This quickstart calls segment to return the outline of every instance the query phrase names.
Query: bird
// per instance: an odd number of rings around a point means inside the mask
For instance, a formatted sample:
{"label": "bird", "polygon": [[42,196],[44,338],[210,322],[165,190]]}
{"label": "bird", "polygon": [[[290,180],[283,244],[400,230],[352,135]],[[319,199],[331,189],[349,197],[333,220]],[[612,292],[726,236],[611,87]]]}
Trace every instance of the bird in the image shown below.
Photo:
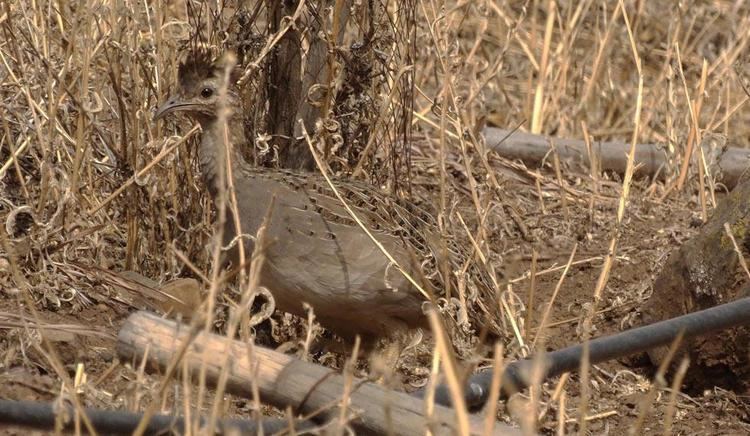
{"label": "bird", "polygon": [[[331,182],[342,198],[337,197],[327,180],[321,174],[253,166],[244,159],[239,147],[246,143],[242,115],[232,73],[227,74],[226,60],[214,58],[209,51],[198,51],[191,54],[178,66],[178,89],[154,112],[154,120],[179,112],[199,123],[202,130],[197,157],[204,184],[216,205],[221,190],[220,179],[225,153],[230,153],[231,174],[241,228],[239,233],[228,210],[224,233],[224,246],[229,245],[239,235],[255,235],[268,215],[259,284],[270,290],[278,310],[306,317],[305,303],[313,308],[316,319],[324,327],[344,339],[351,340],[358,335],[365,342],[376,341],[394,334],[428,326],[424,304],[429,298],[419,290],[430,282],[420,269],[427,257],[436,263],[446,252],[439,249],[440,234],[433,214],[425,208],[399,200],[370,184],[353,180],[336,180]],[[255,239],[242,237],[245,253],[253,253]],[[226,257],[234,265],[239,261],[237,244]],[[223,140],[223,119],[229,141]],[[356,221],[341,199],[345,201],[362,226]],[[224,117],[219,115],[224,107],[230,112]]]}

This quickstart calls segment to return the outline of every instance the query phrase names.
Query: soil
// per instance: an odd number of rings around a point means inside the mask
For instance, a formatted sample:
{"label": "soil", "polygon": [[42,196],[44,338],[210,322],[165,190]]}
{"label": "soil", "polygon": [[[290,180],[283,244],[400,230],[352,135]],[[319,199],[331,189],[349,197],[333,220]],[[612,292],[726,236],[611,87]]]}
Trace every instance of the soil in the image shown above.
{"label": "soil", "polygon": [[[94,300],[48,301],[40,295],[35,305],[40,319],[57,327],[46,337],[58,356],[61,366],[56,370],[50,365],[37,331],[24,329],[8,315],[31,312],[20,294],[6,289],[0,298],[0,325],[5,333],[0,338],[0,352],[3,370],[0,374],[0,398],[51,401],[60,393],[61,378],[74,379],[80,364],[86,378],[80,389],[88,406],[112,409],[125,409],[149,396],[148,387],[158,386],[159,374],[142,374],[126,362],[119,362],[113,350],[119,326],[134,307],[119,298],[98,302]],[[550,351],[575,343],[581,339],[580,316],[589,303],[600,273],[603,256],[609,247],[610,225],[597,220],[617,205],[611,201],[605,201],[597,207],[592,220],[587,205],[581,202],[567,204],[567,213],[560,207],[550,207],[547,214],[525,215],[523,219],[534,241],[529,242],[520,235],[503,240],[505,266],[502,274],[520,298],[527,302],[528,279],[517,279],[529,270],[533,249],[538,253],[538,272],[532,325],[538,325],[560,279],[561,269],[546,274],[547,269],[565,265],[572,251],[576,246],[575,264],[564,279],[552,304],[549,322],[552,327],[536,343]],[[750,429],[748,392],[736,389],[738,385],[710,387],[698,392],[690,386],[681,386],[692,395],[681,393],[672,401],[668,388],[658,390],[655,396],[649,393],[655,369],[644,355],[594,366],[590,373],[587,431],[596,434],[624,434],[641,419],[644,434],[656,434],[662,431],[666,414],[675,412],[672,427],[674,434],[746,434]],[[653,283],[670,253],[699,231],[690,202],[654,201],[639,188],[633,196],[620,235],[616,261],[598,309],[593,336],[604,335],[641,324],[640,316],[654,290]],[[259,327],[258,341],[271,346],[283,345],[283,338],[293,338],[299,333],[289,317],[276,315],[274,320],[275,334],[266,327]],[[557,402],[547,402],[559,379],[546,382],[541,405],[549,405],[542,414],[541,429],[544,434],[557,428]],[[569,413],[578,406],[581,394],[580,375],[571,374],[565,385]],[[428,374],[427,368],[411,367],[405,358],[400,371],[416,384]],[[240,415],[251,406],[247,400],[228,397],[227,413]],[[333,352],[317,353],[313,358],[324,364],[341,367],[341,356]],[[500,408],[499,419],[509,421],[510,408]],[[566,422],[567,432],[579,430],[577,422]],[[87,280],[81,279],[81,289],[89,289]],[[580,220],[569,220],[569,215],[580,216]],[[108,291],[98,290],[100,294],[114,292],[110,286]],[[2,434],[15,434],[11,429]]]}

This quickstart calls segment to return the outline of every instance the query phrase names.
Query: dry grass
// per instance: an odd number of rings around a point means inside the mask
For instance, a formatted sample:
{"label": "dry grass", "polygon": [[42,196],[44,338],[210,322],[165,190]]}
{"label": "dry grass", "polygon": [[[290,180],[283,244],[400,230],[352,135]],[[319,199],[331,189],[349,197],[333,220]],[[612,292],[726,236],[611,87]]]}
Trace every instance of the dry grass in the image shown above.
{"label": "dry grass", "polygon": [[[644,282],[678,240],[691,232],[686,225],[669,227],[669,220],[698,214],[705,219],[715,201],[697,144],[708,133],[726,135],[734,145],[747,146],[750,136],[745,54],[750,40],[750,7],[745,2],[601,1],[377,1],[372,2],[312,1],[328,25],[325,86],[311,93],[326,116],[315,130],[315,140],[329,170],[338,176],[367,179],[402,197],[410,196],[435,208],[442,231],[459,235],[476,253],[457,274],[459,281],[442,302],[461,316],[471,295],[471,268],[481,268],[495,279],[496,301],[484,310],[498,314],[506,360],[526,356],[546,343],[552,346],[593,335],[630,319],[648,294]],[[242,10],[232,0],[221,10],[182,1],[160,3],[88,1],[79,2],[0,1],[0,309],[20,315],[1,314],[0,331],[12,332],[0,339],[0,374],[17,366],[48,374],[87,404],[118,408],[189,411],[191,404],[215,417],[261,408],[199,388],[185,389],[136,369],[89,366],[95,386],[74,388],[64,365],[97,358],[69,355],[65,343],[44,345],[31,329],[57,329],[87,335],[112,335],[133,303],[80,264],[118,271],[135,271],[160,283],[178,277],[208,278],[214,293],[219,284],[210,249],[212,211],[192,163],[190,126],[154,123],[150,114],[174,84],[176,61],[199,27],[201,38],[212,47],[235,47],[244,73],[243,103],[255,148],[247,153],[262,164],[278,160],[279,137],[269,132],[269,58],[281,48],[284,25],[273,30],[265,6],[251,2]],[[533,387],[527,428],[570,433],[639,426],[663,433],[678,432],[697,424],[683,411],[696,407],[665,380],[651,386],[621,367],[587,368],[556,390],[551,382]],[[530,169],[487,152],[480,133],[485,124],[559,136],[661,143],[670,160],[665,183],[633,182],[632,152],[624,180],[595,171],[576,173],[551,156],[546,169]],[[283,345],[327,365],[344,366],[342,355],[308,355],[307,323],[279,315],[262,341]],[[404,359],[400,369],[409,382],[423,383],[440,365],[419,354]],[[645,391],[650,404],[666,405],[666,429],[646,404],[630,417],[617,396]],[[455,351],[481,365],[503,362],[470,342],[454,344]],[[454,386],[459,375],[442,335],[436,347]],[[711,415],[707,421],[747,421],[746,401],[734,398],[729,419]],[[242,330],[240,317],[219,312],[218,323],[231,332]],[[232,296],[238,308],[252,306],[252,295]],[[312,48],[313,32],[305,33],[300,23],[306,50]],[[641,268],[629,283],[622,269]],[[362,53],[350,49],[372,36]],[[509,410],[499,407],[497,415],[505,420]],[[652,241],[653,249],[642,249],[642,240]],[[349,361],[347,371],[362,371]],[[552,301],[561,289],[564,301]],[[350,15],[343,7],[354,2]]]}

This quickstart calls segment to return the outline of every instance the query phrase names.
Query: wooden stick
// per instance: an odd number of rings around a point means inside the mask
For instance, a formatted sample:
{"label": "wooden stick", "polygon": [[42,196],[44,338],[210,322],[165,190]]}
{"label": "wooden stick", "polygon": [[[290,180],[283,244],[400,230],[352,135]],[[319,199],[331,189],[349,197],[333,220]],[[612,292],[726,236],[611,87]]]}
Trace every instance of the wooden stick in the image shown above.
{"label": "wooden stick", "polygon": [[[495,128],[486,128],[483,132],[488,148],[508,159],[518,159],[530,166],[539,164],[549,155],[551,148],[547,136]],[[712,151],[706,143],[704,153],[712,157],[712,165],[711,172],[718,182],[730,189],[734,188],[741,180],[750,167],[750,153],[748,149],[731,146]],[[663,177],[668,163],[665,146],[657,144],[637,144],[634,163],[636,177]],[[597,155],[601,170],[610,170],[624,175],[627,164],[627,154],[631,146],[628,142],[616,141],[600,142],[592,141],[592,154]],[[589,160],[586,144],[583,140],[554,138],[555,150],[561,160],[569,163],[578,164],[588,168]]]}
{"label": "wooden stick", "polygon": [[[339,404],[344,390],[344,376],[331,369],[308,362],[304,362],[278,352],[213,334],[199,333],[184,356],[189,370],[196,374],[205,360],[208,379],[214,383],[222,370],[220,366],[228,352],[231,357],[229,361],[227,391],[236,395],[250,398],[253,379],[258,388],[263,401],[280,408],[292,407],[299,413],[308,413],[328,409]],[[347,408],[354,413],[351,424],[359,431],[381,434],[408,435],[424,434],[427,429],[434,434],[454,434],[457,428],[455,412],[450,408],[435,406],[429,421],[425,416],[426,404],[422,400],[401,392],[391,391],[382,386],[354,378]],[[137,361],[147,355],[148,363],[163,368],[168,365],[173,356],[190,336],[190,328],[141,310],[131,315],[118,333],[117,351],[125,359]],[[521,435],[519,430],[497,423],[493,435]],[[471,434],[482,434],[482,418],[471,415],[470,420]],[[336,417],[330,413],[324,417]]]}

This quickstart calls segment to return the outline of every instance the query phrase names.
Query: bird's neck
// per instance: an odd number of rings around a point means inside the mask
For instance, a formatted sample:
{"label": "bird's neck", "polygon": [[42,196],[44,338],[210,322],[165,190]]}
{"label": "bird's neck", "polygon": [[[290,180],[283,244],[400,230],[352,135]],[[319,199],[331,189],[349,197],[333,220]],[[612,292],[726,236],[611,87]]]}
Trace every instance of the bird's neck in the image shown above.
{"label": "bird's neck", "polygon": [[227,150],[229,150],[230,160],[233,169],[244,165],[245,161],[240,150],[245,144],[244,126],[240,116],[231,116],[227,118],[226,123],[220,122],[218,118],[214,117],[199,119],[203,132],[198,155],[200,167],[204,181],[212,197],[216,198],[221,189],[221,183],[226,180],[226,162]]}

